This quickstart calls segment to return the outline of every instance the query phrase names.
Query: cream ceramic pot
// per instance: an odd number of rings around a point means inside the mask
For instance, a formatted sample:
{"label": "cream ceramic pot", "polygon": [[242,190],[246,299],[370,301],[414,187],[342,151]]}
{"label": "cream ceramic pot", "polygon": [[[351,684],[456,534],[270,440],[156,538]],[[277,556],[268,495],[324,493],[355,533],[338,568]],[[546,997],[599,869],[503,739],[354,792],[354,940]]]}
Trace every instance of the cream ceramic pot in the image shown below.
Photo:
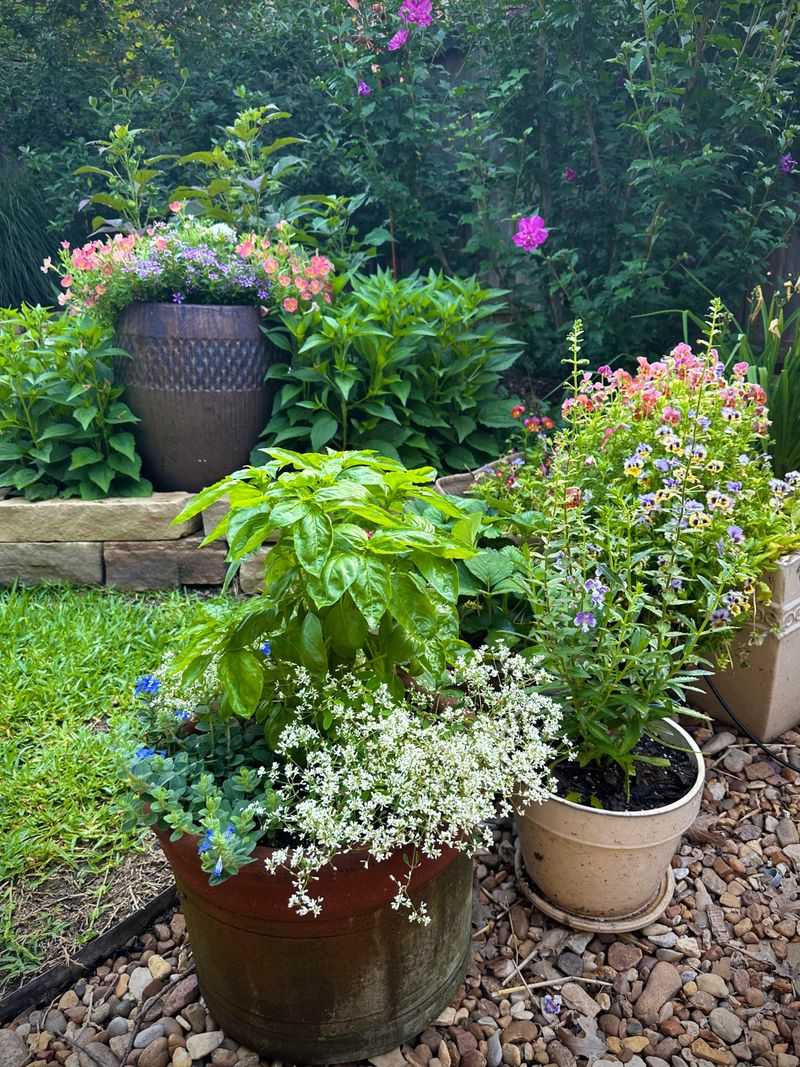
{"label": "cream ceramic pot", "polygon": [[705,772],[703,757],[690,735],[673,721],[666,720],[664,736],[669,743],[692,750],[697,762],[697,776],[688,794],[670,805],[647,811],[619,812],[582,806],[555,796],[542,804],[533,805],[516,817],[524,862],[538,895],[537,904],[550,914],[579,929],[633,930],[655,919],[669,902],[674,886],[669,865],[684,832],[692,825],[700,809]]}

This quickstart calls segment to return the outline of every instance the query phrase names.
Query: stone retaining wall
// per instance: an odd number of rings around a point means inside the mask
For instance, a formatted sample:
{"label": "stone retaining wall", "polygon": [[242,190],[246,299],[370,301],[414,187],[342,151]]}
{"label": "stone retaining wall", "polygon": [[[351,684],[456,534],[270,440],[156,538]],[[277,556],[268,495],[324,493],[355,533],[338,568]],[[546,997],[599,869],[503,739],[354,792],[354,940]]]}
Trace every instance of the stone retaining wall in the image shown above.
{"label": "stone retaining wall", "polygon": [[[105,585],[130,592],[189,586],[222,586],[227,569],[225,540],[199,548],[203,537],[217,525],[228,507],[223,501],[188,522],[173,526],[173,520],[191,499],[191,493],[156,493],[147,498],[110,498],[98,501],[52,500],[34,503],[16,499],[0,500],[0,586],[18,583],[32,585],[50,581],[84,585]],[[238,588],[247,595],[259,592],[265,552],[258,553],[243,564],[238,577]]]}

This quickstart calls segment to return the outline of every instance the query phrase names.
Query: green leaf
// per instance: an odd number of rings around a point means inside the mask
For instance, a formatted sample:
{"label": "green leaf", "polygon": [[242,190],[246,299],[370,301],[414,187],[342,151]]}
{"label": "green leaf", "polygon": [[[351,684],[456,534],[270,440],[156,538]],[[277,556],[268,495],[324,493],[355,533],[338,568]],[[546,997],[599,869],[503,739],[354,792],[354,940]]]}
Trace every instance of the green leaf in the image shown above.
{"label": "green leaf", "polygon": [[79,447],[73,451],[69,470],[76,470],[86,466],[92,465],[103,461],[103,455],[94,449],[86,447]]}
{"label": "green leaf", "polygon": [[109,445],[115,450],[126,456],[131,460],[136,459],[136,451],[135,440],[132,434],[127,432],[113,434],[109,439]]}
{"label": "green leaf", "polygon": [[321,414],[316,417],[312,425],[310,438],[312,447],[314,451],[318,451],[329,441],[335,436],[338,430],[338,422],[335,418],[328,414]]}
{"label": "green leaf", "polygon": [[299,659],[303,666],[316,673],[326,673],[328,668],[328,663],[320,620],[315,614],[309,612],[305,617],[300,632],[300,639],[298,647]]}
{"label": "green leaf", "polygon": [[349,593],[371,630],[376,630],[386,611],[390,588],[390,571],[388,563],[383,560],[368,555],[362,561],[358,575],[349,589]]}
{"label": "green leaf", "polygon": [[352,553],[341,552],[330,557],[323,570],[321,579],[323,586],[327,603],[331,604],[340,599],[353,583],[358,576],[362,561],[360,557]]}
{"label": "green leaf", "polygon": [[88,469],[88,475],[92,482],[99,487],[104,494],[107,494],[114,477],[114,470],[105,463],[101,463]]}
{"label": "green leaf", "polygon": [[24,455],[24,451],[19,445],[8,442],[0,442],[0,461],[10,461],[18,459]]}
{"label": "green leaf", "polygon": [[242,717],[249,717],[253,715],[261,698],[264,680],[264,673],[262,663],[253,651],[245,649],[238,649],[225,651],[219,660],[219,677],[225,693],[235,712]]}
{"label": "green leaf", "polygon": [[78,407],[73,410],[73,414],[75,418],[80,424],[83,429],[86,431],[98,413],[98,409],[94,406]]}
{"label": "green leaf", "polygon": [[459,582],[457,566],[453,561],[430,556],[424,553],[415,552],[412,556],[413,561],[426,580],[446,601],[453,603],[457,601],[459,593]]}
{"label": "green leaf", "polygon": [[299,561],[305,570],[316,576],[320,575],[331,550],[333,535],[330,519],[318,508],[311,508],[295,526],[293,532],[293,539],[296,553]]}

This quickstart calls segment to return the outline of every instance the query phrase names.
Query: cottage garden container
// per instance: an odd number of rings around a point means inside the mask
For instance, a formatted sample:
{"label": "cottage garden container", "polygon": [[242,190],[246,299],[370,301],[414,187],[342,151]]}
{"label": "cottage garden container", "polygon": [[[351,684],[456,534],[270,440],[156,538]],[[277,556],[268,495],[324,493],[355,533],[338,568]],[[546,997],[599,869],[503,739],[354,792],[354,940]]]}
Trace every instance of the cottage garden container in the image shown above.
{"label": "cottage garden container", "polygon": [[800,474],[775,479],[763,445],[769,426],[763,389],[745,380],[747,364],[737,364],[728,378],[713,346],[721,308],[715,303],[698,353],[684,343],[656,363],[641,359],[636,374],[603,366],[592,375],[579,360],[580,324],[572,331],[572,369],[561,430],[550,440],[540,418],[517,409],[522,434],[512,457],[483,472],[473,487],[509,544],[484,549],[483,559],[463,561],[463,572],[480,580],[461,584],[468,601],[464,626],[474,631],[477,623],[533,650],[555,680],[554,695],[564,703],[566,746],[554,768],[559,787],[547,804],[519,812],[521,847],[542,909],[580,929],[633,930],[656,917],[671,898],[669,859],[699,810],[704,764],[692,740],[671,718],[692,713],[689,704],[715,660],[725,663],[737,631],[755,620],[771,592],[763,577],[787,551],[797,547]]}
{"label": "cottage garden container", "polygon": [[[510,811],[515,796],[532,805],[546,798],[561,726],[559,705],[540,691],[547,680],[538,664],[505,648],[472,650],[459,639],[457,560],[474,557],[477,523],[432,487],[433,469],[412,470],[368,452],[304,454],[271,448],[267,466],[240,471],[196,497],[183,520],[225,497],[231,507],[213,535],[227,537],[233,568],[270,538],[278,541],[266,555],[262,596],[206,611],[190,634],[180,660],[139,681],[143,726],[125,765],[138,815],[155,829],[181,890],[201,986],[213,1016],[230,1036],[266,1055],[308,1063],[354,1061],[398,1047],[435,1019],[463,978],[470,944],[471,865],[467,857],[486,838],[488,818]],[[436,525],[419,510],[424,505],[444,520]]]}
{"label": "cottage garden container", "polygon": [[116,372],[139,422],[135,434],[145,468],[156,489],[197,491],[244,465],[267,420],[274,387],[265,380],[274,354],[261,329],[261,315],[275,313],[294,314],[317,303],[330,302],[332,264],[322,255],[310,255],[292,240],[289,223],[281,223],[271,235],[238,234],[228,225],[186,216],[182,202],[173,202],[171,222],[153,224],[144,231],[91,241],[79,248],[61,247],[61,304],[69,310],[87,312],[116,326],[118,344],[133,357],[119,362]]}

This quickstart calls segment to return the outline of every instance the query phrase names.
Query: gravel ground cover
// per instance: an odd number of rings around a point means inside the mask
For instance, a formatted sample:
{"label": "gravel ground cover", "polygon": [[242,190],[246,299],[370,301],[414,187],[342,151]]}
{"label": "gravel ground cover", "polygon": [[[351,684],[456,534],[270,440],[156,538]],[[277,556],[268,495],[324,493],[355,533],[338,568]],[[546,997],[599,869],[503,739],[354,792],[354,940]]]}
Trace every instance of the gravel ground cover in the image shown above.
{"label": "gravel ground cover", "polygon": [[[493,851],[476,857],[472,958],[466,979],[453,1001],[414,1042],[371,1060],[373,1067],[521,1067],[522,1063],[554,1067],[606,1067],[623,1062],[633,1067],[672,1067],[753,1064],[769,1067],[800,1067],[800,833],[800,774],[786,770],[745,739],[719,728],[694,731],[704,748],[709,771],[702,812],[672,862],[678,891],[661,920],[636,934],[593,936],[555,926],[529,904],[524,880],[515,873],[515,838],[511,824],[497,825]],[[62,994],[51,1006],[24,1014],[0,1031],[0,1067],[62,1065],[74,1067],[259,1067],[265,1061],[224,1034],[202,1003],[182,914],[176,911]],[[771,751],[800,766],[800,733],[790,732]]]}

